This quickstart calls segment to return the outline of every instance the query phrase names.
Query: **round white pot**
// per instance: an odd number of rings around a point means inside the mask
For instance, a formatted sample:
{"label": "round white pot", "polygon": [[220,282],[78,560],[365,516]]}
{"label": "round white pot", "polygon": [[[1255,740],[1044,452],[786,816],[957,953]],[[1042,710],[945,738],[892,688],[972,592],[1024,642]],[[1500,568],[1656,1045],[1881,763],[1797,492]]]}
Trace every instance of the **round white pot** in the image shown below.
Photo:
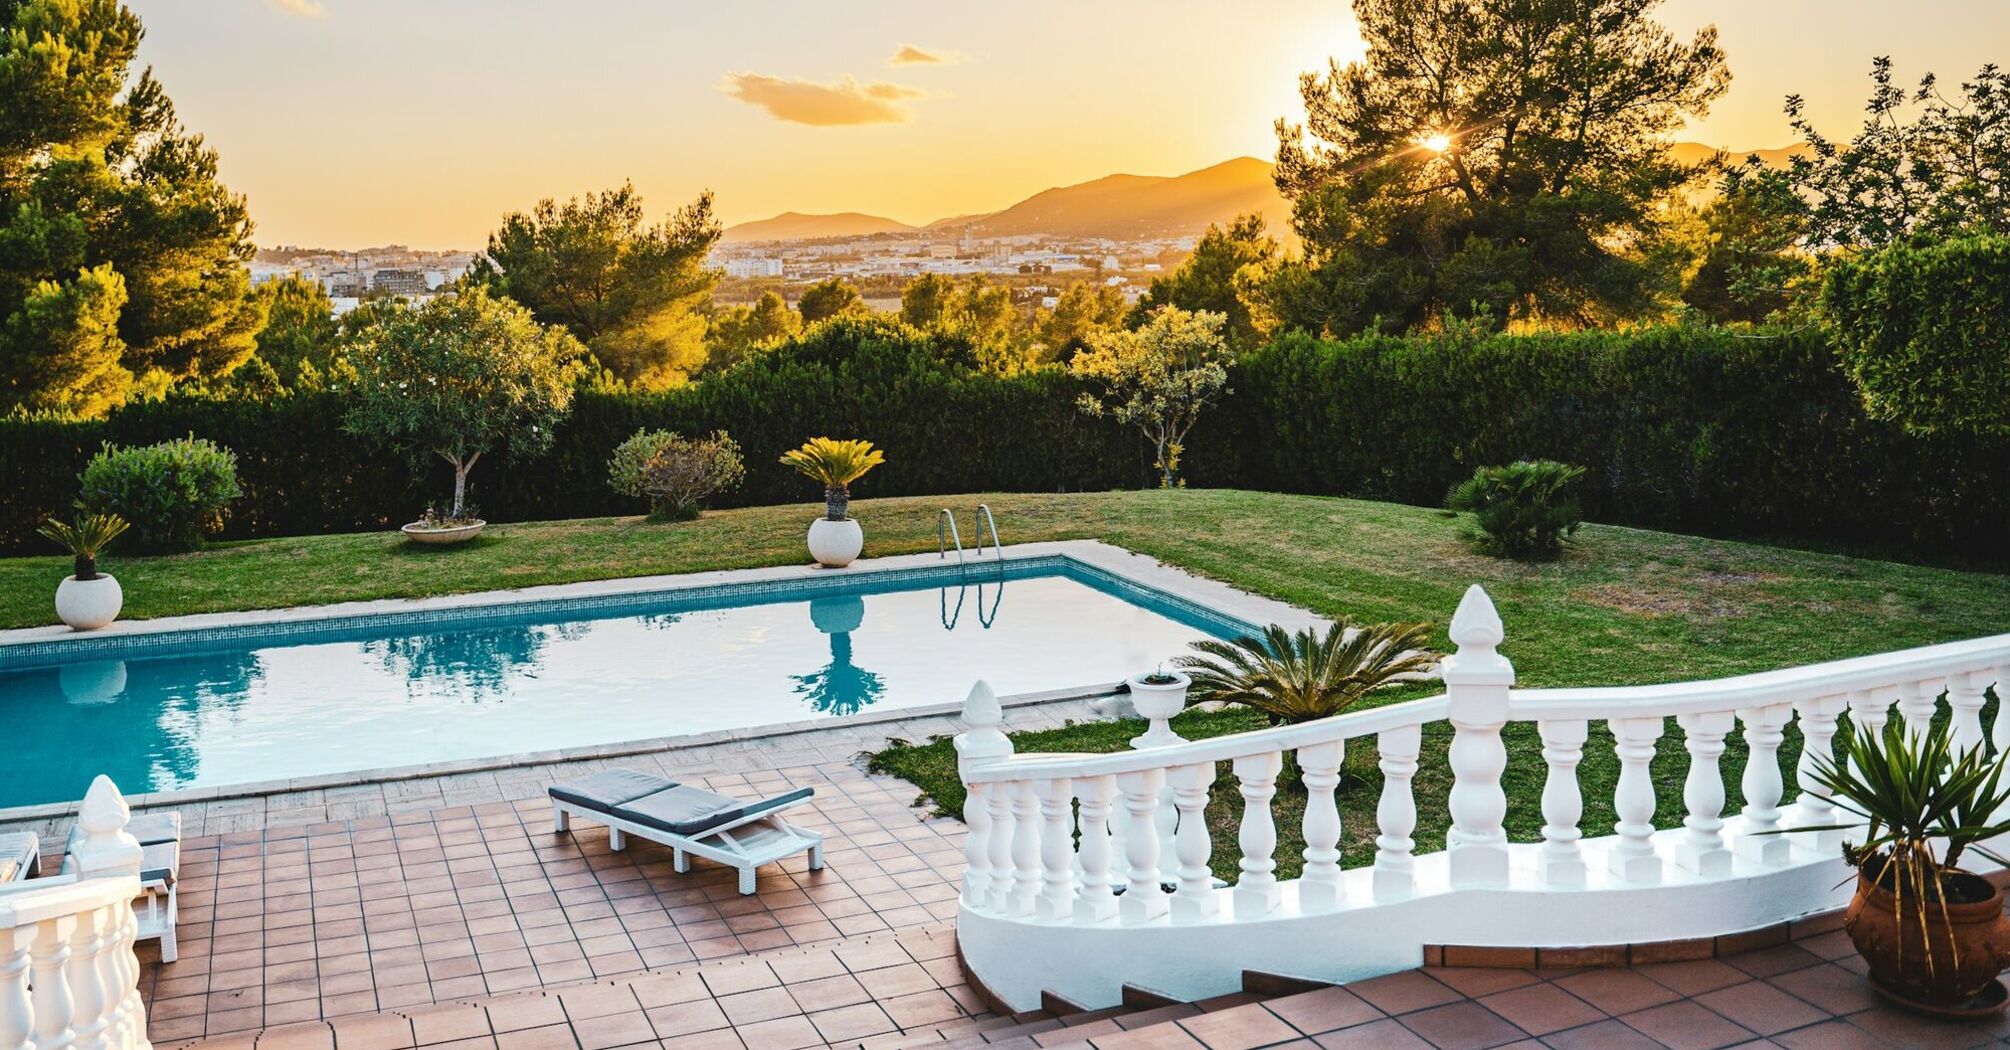
{"label": "round white pot", "polygon": [[411,542],[429,545],[452,545],[469,541],[479,535],[486,523],[479,520],[469,524],[443,528],[425,526],[419,523],[407,524],[400,529]]}
{"label": "round white pot", "polygon": [[862,529],[856,520],[848,518],[839,521],[819,517],[811,523],[808,532],[808,547],[813,558],[819,565],[829,568],[840,568],[848,565],[859,556],[863,545]]}
{"label": "round white pot", "polygon": [[104,627],[115,620],[122,607],[123,596],[121,587],[112,575],[100,573],[95,580],[79,581],[74,575],[66,577],[59,585],[55,598],[56,611],[62,621],[75,630],[90,630]]}
{"label": "round white pot", "polygon": [[1177,743],[1184,739],[1171,730],[1168,720],[1184,711],[1190,676],[1177,671],[1166,671],[1173,681],[1169,683],[1154,683],[1143,681],[1150,673],[1134,675],[1127,680],[1131,703],[1139,715],[1149,720],[1147,732],[1131,741],[1133,747],[1141,749]]}

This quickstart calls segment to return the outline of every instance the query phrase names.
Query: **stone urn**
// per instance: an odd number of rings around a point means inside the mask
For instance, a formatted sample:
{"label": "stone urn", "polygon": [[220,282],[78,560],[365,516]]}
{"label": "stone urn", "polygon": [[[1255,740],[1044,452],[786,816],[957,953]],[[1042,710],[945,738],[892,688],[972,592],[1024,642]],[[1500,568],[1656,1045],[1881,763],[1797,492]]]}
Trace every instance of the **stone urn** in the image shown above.
{"label": "stone urn", "polygon": [[111,574],[98,573],[94,579],[80,580],[74,575],[66,577],[58,586],[55,597],[55,607],[59,619],[74,630],[91,630],[101,628],[113,622],[122,608],[123,594],[119,583]]}
{"label": "stone urn", "polygon": [[862,528],[857,520],[847,517],[837,521],[826,516],[814,520],[809,527],[807,539],[810,553],[818,565],[827,568],[844,568],[858,557],[862,550],[863,538]]}
{"label": "stone urn", "polygon": [[1134,748],[1142,749],[1178,743],[1185,740],[1171,730],[1168,720],[1185,710],[1187,692],[1191,682],[1190,677],[1178,671],[1158,671],[1133,675],[1127,681],[1131,702],[1138,715],[1147,719],[1149,724],[1146,733],[1130,741]]}
{"label": "stone urn", "polygon": [[1994,987],[1998,976],[2010,963],[2010,918],[2005,917],[2003,892],[1979,876],[1954,872],[1948,880],[1962,900],[1928,904],[1924,923],[1909,900],[1901,913],[1892,895],[1860,868],[1856,893],[1845,914],[1844,927],[1868,966],[1871,982],[1885,997],[1923,1012],[1949,1016],[2001,1012],[2006,1000]]}

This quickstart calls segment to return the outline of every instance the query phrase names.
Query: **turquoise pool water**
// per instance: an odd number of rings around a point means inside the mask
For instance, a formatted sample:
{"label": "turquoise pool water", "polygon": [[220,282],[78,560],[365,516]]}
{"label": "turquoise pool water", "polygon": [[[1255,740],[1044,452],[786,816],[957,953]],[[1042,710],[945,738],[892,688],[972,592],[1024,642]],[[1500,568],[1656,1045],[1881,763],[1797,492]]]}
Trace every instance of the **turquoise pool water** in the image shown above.
{"label": "turquoise pool water", "polygon": [[5,657],[28,666],[0,666],[1,807],[77,799],[96,773],[108,773],[128,793],[211,786],[586,746],[961,700],[978,677],[1007,694],[1114,681],[1178,655],[1196,638],[1237,634],[1247,626],[1066,560],[882,576],[865,585],[835,581],[581,600],[502,611],[469,610],[160,639],[144,645],[117,638]]}

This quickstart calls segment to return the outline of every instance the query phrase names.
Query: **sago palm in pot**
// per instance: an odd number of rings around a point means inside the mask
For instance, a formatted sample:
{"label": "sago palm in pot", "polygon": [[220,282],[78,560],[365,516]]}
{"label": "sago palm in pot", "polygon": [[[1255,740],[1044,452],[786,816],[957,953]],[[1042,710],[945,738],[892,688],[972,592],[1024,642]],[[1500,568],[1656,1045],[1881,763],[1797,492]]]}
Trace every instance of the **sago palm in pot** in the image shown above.
{"label": "sago palm in pot", "polygon": [[884,462],[884,454],[866,440],[840,440],[820,436],[783,455],[779,461],[824,486],[826,514],[810,524],[809,548],[818,564],[828,567],[842,567],[858,556],[863,546],[862,528],[848,516],[849,486],[869,471]]}

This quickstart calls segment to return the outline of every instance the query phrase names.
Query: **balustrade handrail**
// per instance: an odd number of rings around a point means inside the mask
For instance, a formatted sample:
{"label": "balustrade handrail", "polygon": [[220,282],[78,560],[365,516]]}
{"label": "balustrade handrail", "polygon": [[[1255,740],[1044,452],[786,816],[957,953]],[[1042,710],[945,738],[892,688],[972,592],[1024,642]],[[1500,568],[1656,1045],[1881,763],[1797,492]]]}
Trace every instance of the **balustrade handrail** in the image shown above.
{"label": "balustrade handrail", "polygon": [[1448,698],[1442,695],[1353,712],[1311,722],[1223,735],[1142,750],[1105,753],[1046,752],[1011,755],[968,769],[964,779],[973,784],[1068,777],[1096,777],[1210,762],[1220,762],[1364,737],[1395,729],[1424,725],[1447,718]]}
{"label": "balustrade handrail", "polygon": [[140,882],[136,876],[126,876],[79,879],[69,876],[59,876],[46,879],[29,880],[0,898],[0,929],[15,928],[130,901],[140,893]]}
{"label": "balustrade handrail", "polygon": [[1965,674],[1995,672],[2010,664],[2010,633],[1987,637],[1710,680],[1630,686],[1512,689],[1509,694],[1510,714],[1516,720],[1672,716],[1704,713],[1809,700],[1867,690],[1881,690]]}

